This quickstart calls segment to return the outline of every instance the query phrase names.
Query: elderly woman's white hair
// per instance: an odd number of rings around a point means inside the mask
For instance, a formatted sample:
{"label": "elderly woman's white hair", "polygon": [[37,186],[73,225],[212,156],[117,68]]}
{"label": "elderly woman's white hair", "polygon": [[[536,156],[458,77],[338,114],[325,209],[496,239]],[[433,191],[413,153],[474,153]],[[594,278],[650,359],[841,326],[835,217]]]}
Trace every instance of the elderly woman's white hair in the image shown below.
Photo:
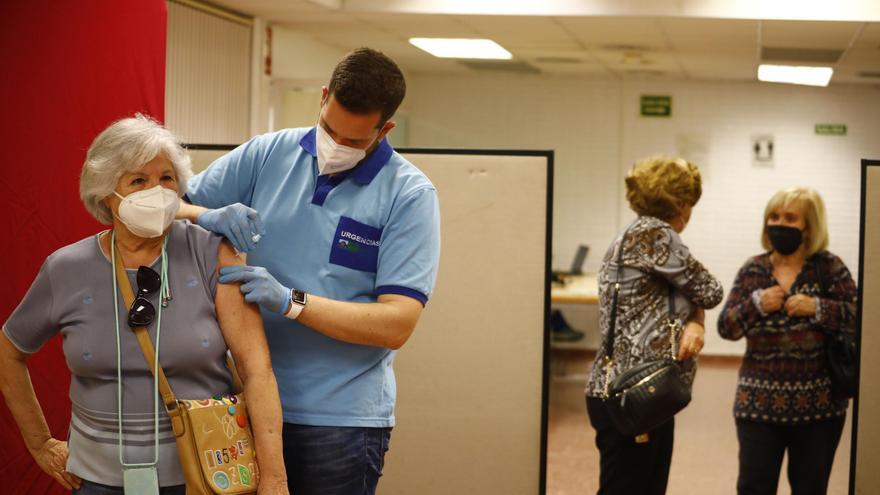
{"label": "elderly woman's white hair", "polygon": [[112,224],[112,213],[102,200],[112,195],[121,176],[126,173],[138,170],[157,156],[161,154],[171,162],[175,171],[180,197],[186,193],[188,180],[192,177],[191,160],[174,135],[153,119],[138,113],[132,117],[120,119],[112,124],[98,135],[89,148],[80,177],[80,196],[88,212],[100,222],[104,224]]}

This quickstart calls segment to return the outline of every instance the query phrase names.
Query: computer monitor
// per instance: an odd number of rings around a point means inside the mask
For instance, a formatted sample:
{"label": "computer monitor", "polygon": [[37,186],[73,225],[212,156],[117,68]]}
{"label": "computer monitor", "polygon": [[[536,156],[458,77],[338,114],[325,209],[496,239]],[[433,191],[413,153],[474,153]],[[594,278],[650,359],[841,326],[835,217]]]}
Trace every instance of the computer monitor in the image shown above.
{"label": "computer monitor", "polygon": [[583,266],[589,250],[589,246],[582,244],[578,246],[572,265],[569,275],[583,275]]}

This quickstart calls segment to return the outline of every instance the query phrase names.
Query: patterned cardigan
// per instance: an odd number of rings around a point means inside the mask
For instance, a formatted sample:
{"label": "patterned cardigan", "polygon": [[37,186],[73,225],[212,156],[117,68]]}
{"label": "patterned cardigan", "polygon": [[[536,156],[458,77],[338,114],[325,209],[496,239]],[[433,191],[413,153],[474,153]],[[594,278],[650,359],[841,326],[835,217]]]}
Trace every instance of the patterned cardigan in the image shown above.
{"label": "patterned cardigan", "polygon": [[[637,364],[676,352],[681,328],[670,337],[668,302],[669,286],[673,287],[676,313],[674,318],[682,322],[686,321],[698,307],[709,309],[719,304],[723,297],[722,285],[691,254],[678,235],[668,223],[653,217],[640,216],[628,228],[623,253],[617,321],[613,346],[613,366],[609,379],[613,381],[622,372]],[[599,323],[603,342],[594,361],[585,392],[590,397],[604,397],[606,380],[604,361],[605,353],[604,343],[610,327],[610,316],[615,284],[618,280],[617,256],[623,233],[608,248],[600,268],[599,277]],[[687,384],[692,383],[696,370],[696,361],[692,358],[683,363]],[[670,348],[671,337],[676,342],[675,348]]]}
{"label": "patterned cardigan", "polygon": [[[740,370],[734,406],[734,416],[739,419],[775,424],[801,424],[845,415],[848,399],[832,399],[825,350],[826,334],[832,332],[855,332],[857,289],[851,274],[840,258],[828,252],[821,252],[809,257],[789,290],[789,294],[804,294],[818,298],[817,314],[813,317],[789,317],[784,309],[766,315],[758,308],[760,290],[779,284],[773,276],[769,253],[751,257],[740,270],[718,320],[718,331],[723,338],[731,340],[746,338],[747,347]],[[822,293],[819,276],[816,271],[817,263],[822,271],[826,294]]]}

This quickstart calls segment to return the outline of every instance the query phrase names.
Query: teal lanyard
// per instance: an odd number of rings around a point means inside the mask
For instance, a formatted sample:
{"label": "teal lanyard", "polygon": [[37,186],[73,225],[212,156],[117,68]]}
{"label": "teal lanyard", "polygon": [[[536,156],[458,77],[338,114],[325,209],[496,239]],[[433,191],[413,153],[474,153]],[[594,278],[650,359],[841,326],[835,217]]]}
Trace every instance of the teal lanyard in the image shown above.
{"label": "teal lanyard", "polygon": [[[158,381],[154,374],[153,378],[154,384],[153,390],[154,394],[154,460],[149,463],[135,463],[129,464],[124,461],[122,419],[122,384],[121,361],[121,348],[119,322],[118,289],[116,276],[115,235],[115,229],[111,233],[111,260],[113,272],[114,310],[115,314],[117,369],[118,444],[120,464],[124,467],[143,467],[154,466],[158,463],[159,449],[159,430],[158,421],[159,415],[158,406],[159,402]],[[159,359],[159,342],[161,326],[162,306],[161,301],[168,296],[167,275],[167,256],[166,249],[168,239],[167,235],[163,242],[161,254],[161,271],[160,300],[157,311],[157,317],[156,338],[153,369],[158,371]]]}

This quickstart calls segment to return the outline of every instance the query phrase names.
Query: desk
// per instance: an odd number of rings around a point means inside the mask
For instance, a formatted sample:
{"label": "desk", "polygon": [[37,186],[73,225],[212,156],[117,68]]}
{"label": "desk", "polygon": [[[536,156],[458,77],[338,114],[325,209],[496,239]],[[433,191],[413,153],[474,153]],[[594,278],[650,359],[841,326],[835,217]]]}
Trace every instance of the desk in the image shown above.
{"label": "desk", "polygon": [[[583,352],[595,351],[599,345],[598,316],[598,286],[596,273],[576,276],[565,276],[566,284],[552,284],[551,289],[551,303],[555,308],[561,305],[569,307],[566,311],[571,321],[579,321],[572,325],[586,333],[585,338],[574,342],[560,342],[551,340],[551,348],[553,352],[551,359],[551,374],[554,380],[561,380],[582,383],[586,381],[586,372],[589,366],[583,359]],[[570,370],[568,364],[573,359],[573,365],[580,369]],[[568,352],[575,351],[574,355]]]}
{"label": "desk", "polygon": [[598,304],[598,283],[596,273],[576,276],[565,276],[565,285],[555,285],[551,286],[551,303],[554,304],[564,303],[569,304],[588,304],[593,305]]}

